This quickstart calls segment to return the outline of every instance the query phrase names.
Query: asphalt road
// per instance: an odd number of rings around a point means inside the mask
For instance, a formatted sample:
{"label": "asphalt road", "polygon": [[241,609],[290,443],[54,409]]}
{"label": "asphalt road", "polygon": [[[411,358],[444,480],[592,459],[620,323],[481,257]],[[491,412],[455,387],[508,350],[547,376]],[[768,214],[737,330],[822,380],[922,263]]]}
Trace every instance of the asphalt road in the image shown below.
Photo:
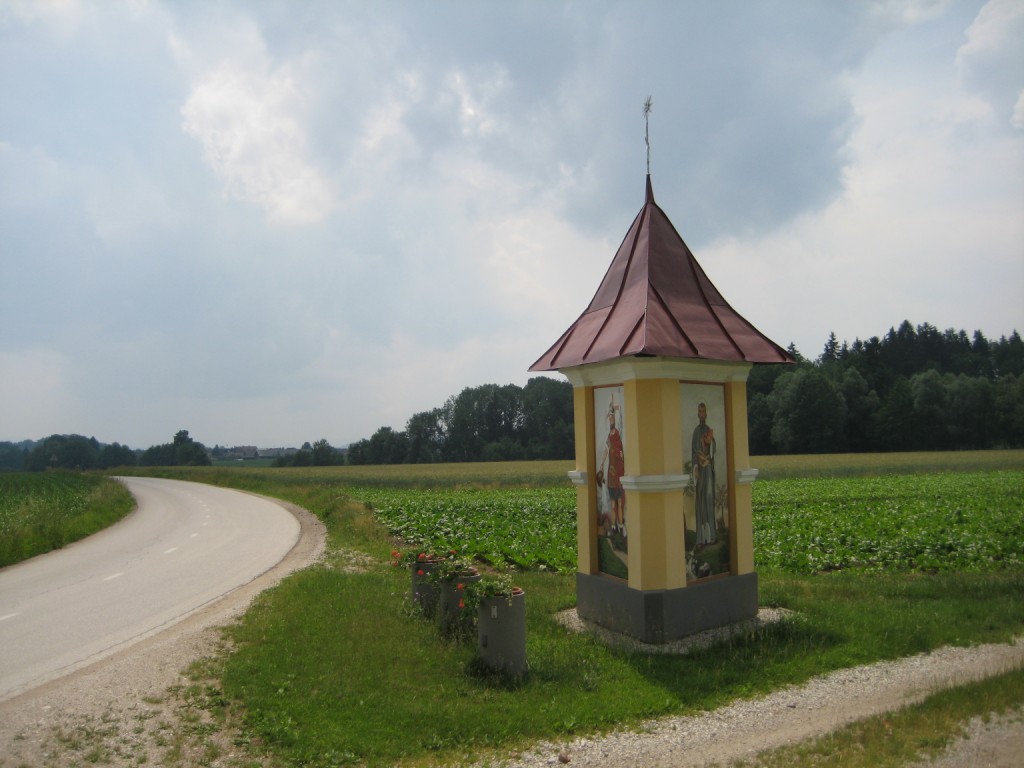
{"label": "asphalt road", "polygon": [[299,523],[284,507],[261,497],[200,484],[151,478],[121,478],[139,502],[137,510],[117,524],[67,548],[0,570],[0,701],[70,673],[157,632],[256,578],[279,562],[298,541]]}

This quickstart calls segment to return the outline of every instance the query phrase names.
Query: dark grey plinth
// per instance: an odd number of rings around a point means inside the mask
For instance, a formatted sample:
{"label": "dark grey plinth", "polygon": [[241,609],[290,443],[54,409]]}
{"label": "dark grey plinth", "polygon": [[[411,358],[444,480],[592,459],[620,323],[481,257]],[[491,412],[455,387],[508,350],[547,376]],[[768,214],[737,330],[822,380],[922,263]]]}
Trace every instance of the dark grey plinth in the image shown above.
{"label": "dark grey plinth", "polygon": [[755,617],[758,612],[758,583],[756,573],[716,578],[678,589],[641,591],[629,588],[624,581],[604,576],[577,573],[577,612],[580,617],[613,631],[628,635],[646,643],[660,643],[669,642],[708,629]]}
{"label": "dark grey plinth", "polygon": [[526,673],[528,667],[526,653],[526,632],[525,593],[521,589],[510,597],[502,596],[484,599],[478,608],[478,649],[481,660],[487,666],[514,676],[520,676]]}

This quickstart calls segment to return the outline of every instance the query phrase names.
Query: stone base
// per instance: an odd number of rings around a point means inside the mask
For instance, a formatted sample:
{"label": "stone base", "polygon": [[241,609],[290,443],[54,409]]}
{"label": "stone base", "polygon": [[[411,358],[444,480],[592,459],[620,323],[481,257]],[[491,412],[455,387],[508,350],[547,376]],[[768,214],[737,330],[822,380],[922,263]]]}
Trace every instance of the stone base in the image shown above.
{"label": "stone base", "polygon": [[588,633],[607,645],[652,655],[683,655],[702,650],[739,638],[749,638],[771,626],[791,619],[795,614],[787,609],[777,608],[760,608],[756,617],[696,633],[674,641],[655,644],[644,643],[632,637],[612,631],[580,618],[574,607],[555,614],[554,619],[571,632]]}
{"label": "stone base", "polygon": [[605,576],[577,573],[577,612],[580,618],[615,632],[633,637],[644,643],[656,644],[669,642],[710,629],[754,618],[758,613],[758,583],[756,573],[716,578],[680,589],[642,591],[629,588],[624,581]]}

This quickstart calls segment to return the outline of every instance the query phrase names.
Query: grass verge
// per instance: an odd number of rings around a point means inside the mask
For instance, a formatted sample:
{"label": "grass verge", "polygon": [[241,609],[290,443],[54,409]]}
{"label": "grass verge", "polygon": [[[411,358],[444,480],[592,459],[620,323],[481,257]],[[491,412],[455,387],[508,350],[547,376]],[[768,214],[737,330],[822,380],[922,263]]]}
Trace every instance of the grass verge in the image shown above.
{"label": "grass verge", "polygon": [[262,596],[232,633],[237,650],[226,661],[223,680],[225,696],[244,705],[245,728],[254,742],[270,747],[288,763],[309,766],[457,763],[541,739],[602,730],[651,717],[712,709],[734,699],[766,692],[836,669],[914,654],[944,645],[1005,641],[1024,630],[1024,573],[920,575],[834,573],[811,577],[761,573],[762,604],[797,610],[799,618],[687,657],[651,656],[608,648],[588,637],[571,635],[554,620],[554,613],[575,604],[573,576],[522,572],[515,579],[527,590],[529,676],[519,684],[474,673],[474,648],[442,640],[433,624],[415,616],[408,603],[409,574],[387,565],[390,540],[358,505],[341,503],[332,511],[329,525],[334,543],[361,539],[380,559],[360,573],[325,565],[302,571]]}

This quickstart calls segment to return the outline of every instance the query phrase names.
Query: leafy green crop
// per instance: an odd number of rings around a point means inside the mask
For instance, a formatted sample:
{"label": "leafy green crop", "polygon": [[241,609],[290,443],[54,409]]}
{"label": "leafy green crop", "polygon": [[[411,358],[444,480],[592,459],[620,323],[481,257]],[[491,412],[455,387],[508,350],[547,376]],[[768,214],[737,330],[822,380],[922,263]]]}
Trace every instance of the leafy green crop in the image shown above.
{"label": "leafy green crop", "polygon": [[1024,564],[1024,472],[998,471],[852,478],[788,479],[756,483],[754,491],[754,550],[757,567],[772,567],[801,574],[841,569],[943,571],[983,570]]}
{"label": "leafy green crop", "polygon": [[101,476],[67,472],[49,472],[41,473],[16,472],[0,474],[0,566],[9,565],[62,546],[97,531],[121,518],[131,510],[134,504],[132,497],[120,483]]}
{"label": "leafy green crop", "polygon": [[19,472],[15,473],[0,473],[0,536],[5,538],[28,525],[47,525],[68,517],[73,517],[85,507],[89,493],[102,482],[102,477],[60,472],[38,473]]}
{"label": "leafy green crop", "polygon": [[[754,485],[754,550],[756,566],[803,574],[842,569],[918,571],[979,571],[1024,565],[1024,471],[1002,471],[891,475],[878,477],[798,478],[761,481]],[[415,546],[436,551],[454,550],[495,564],[571,572],[576,566],[575,491],[571,488],[515,488],[397,489],[350,487],[352,497],[371,506],[388,530]]]}
{"label": "leafy green crop", "polygon": [[524,488],[490,489],[462,488],[443,490],[390,489],[358,487],[349,490],[353,498],[370,505],[386,527],[412,545],[439,552],[454,549],[463,554],[480,558],[496,565],[511,565],[525,569],[545,569],[568,572],[575,568],[575,491],[571,488]]}

